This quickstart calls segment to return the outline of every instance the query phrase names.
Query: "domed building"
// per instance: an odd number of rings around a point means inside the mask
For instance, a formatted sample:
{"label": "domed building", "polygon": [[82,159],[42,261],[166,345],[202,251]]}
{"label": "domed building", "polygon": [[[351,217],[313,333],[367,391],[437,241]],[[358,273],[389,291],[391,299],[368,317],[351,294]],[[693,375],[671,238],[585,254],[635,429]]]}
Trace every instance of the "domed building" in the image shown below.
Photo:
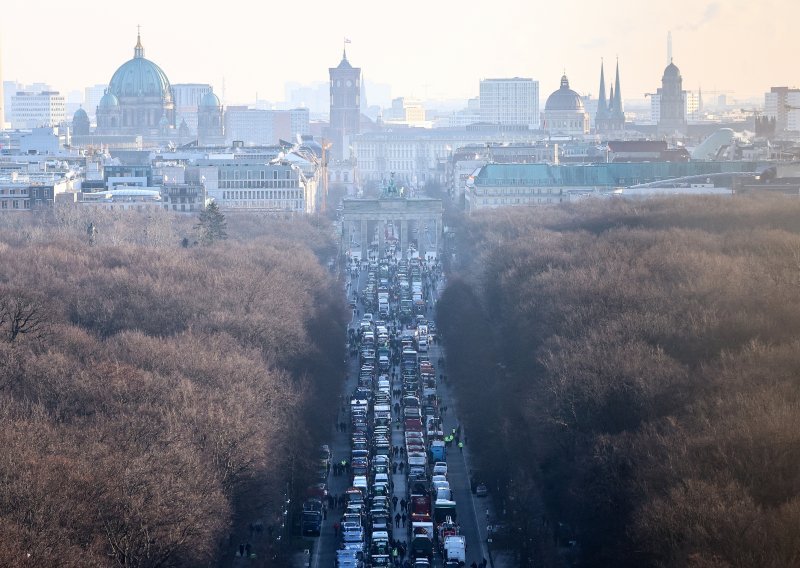
{"label": "domed building", "polygon": [[72,135],[80,136],[89,135],[90,133],[90,121],[85,109],[80,108],[73,114],[72,127]]}
{"label": "domed building", "polygon": [[583,135],[589,133],[590,122],[589,115],[585,110],[583,102],[579,94],[570,88],[567,76],[562,75],[560,88],[552,93],[548,98],[541,116],[542,122],[542,129],[553,135]]}
{"label": "domed building", "polygon": [[107,92],[101,100],[97,110],[98,133],[115,134],[140,135],[144,137],[161,137],[175,128],[175,114],[174,99],[170,83],[164,71],[155,63],[145,58],[140,36],[137,34],[137,43],[134,49],[134,57],[119,67],[112,77]]}
{"label": "domed building", "polygon": [[682,78],[679,68],[671,61],[664,71],[662,78],[662,87],[656,92],[659,98],[660,110],[657,130],[660,135],[685,135],[687,128],[684,95],[682,87]]}
{"label": "domed building", "polygon": [[221,145],[225,144],[224,128],[223,111],[221,103],[218,97],[211,90],[203,95],[198,106],[198,143],[201,145]]}

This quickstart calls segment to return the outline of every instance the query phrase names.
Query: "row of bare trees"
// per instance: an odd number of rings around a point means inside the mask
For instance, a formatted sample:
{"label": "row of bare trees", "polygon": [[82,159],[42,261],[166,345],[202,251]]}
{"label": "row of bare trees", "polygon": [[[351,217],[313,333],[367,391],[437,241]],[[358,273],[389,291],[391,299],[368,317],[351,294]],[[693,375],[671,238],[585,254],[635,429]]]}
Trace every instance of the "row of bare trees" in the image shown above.
{"label": "row of bare trees", "polygon": [[739,567],[800,565],[800,542],[795,535],[800,516],[800,380],[800,202],[779,198],[691,198],[641,202],[609,201],[556,208],[501,210],[474,216],[458,227],[461,269],[439,304],[439,321],[448,353],[448,363],[482,472],[498,489],[502,507],[522,527],[521,517],[540,520],[526,525],[538,541],[537,558],[523,557],[521,565],[551,560],[573,540],[571,553],[587,566]]}
{"label": "row of bare trees", "polygon": [[[346,310],[340,289],[320,262],[333,248],[325,231],[301,220],[285,221],[249,216],[228,218],[228,239],[210,246],[181,246],[181,239],[191,237],[196,219],[130,214],[88,218],[81,212],[50,217],[0,219],[0,449],[0,566],[205,566],[219,564],[226,553],[230,535],[259,518],[266,527],[279,521],[287,482],[299,494],[314,471],[315,422],[333,420],[331,403],[344,377],[342,342]],[[130,245],[112,236],[142,234],[141,226],[160,227]],[[90,221],[99,228],[91,244],[84,226]]]}

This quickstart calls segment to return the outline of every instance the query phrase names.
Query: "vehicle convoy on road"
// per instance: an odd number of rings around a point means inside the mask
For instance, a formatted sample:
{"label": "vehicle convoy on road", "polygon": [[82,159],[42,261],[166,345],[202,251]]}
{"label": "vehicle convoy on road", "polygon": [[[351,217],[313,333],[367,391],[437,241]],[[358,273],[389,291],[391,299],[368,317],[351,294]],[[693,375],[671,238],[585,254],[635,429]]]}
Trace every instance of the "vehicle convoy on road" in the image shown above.
{"label": "vehicle convoy on road", "polygon": [[[370,250],[369,262],[349,264],[346,276],[357,283],[352,292],[354,318],[348,330],[348,350],[353,371],[336,426],[337,432],[346,432],[350,448],[320,449],[320,472],[332,472],[332,484],[347,489],[322,495],[328,486],[323,483],[309,487],[309,499],[303,509],[302,528],[303,535],[320,535],[319,517],[329,513],[335,525],[336,551],[329,556],[336,568],[361,568],[399,566],[420,568],[465,565],[468,540],[457,521],[456,501],[460,493],[450,484],[448,460],[460,455],[449,455],[440,394],[442,374],[436,372],[442,361],[433,361],[429,354],[436,351],[435,325],[428,318],[431,288],[436,286],[440,265],[424,261],[411,251],[407,260],[395,256],[396,243],[388,242],[383,257]],[[472,494],[465,489],[460,495],[469,500]]]}

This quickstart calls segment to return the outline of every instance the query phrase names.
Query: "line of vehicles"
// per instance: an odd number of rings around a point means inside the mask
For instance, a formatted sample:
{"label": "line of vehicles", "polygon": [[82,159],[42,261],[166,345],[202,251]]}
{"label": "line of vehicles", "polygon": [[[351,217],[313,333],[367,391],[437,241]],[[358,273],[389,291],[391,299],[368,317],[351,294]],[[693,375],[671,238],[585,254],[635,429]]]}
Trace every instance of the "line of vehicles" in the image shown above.
{"label": "line of vehicles", "polygon": [[[377,308],[377,314],[366,312],[351,336],[351,344],[357,346],[359,367],[357,384],[349,399],[350,455],[346,467],[351,486],[345,492],[346,501],[340,523],[336,568],[374,568],[395,566],[399,547],[406,552],[401,565],[417,568],[431,568],[435,558],[448,568],[463,567],[466,559],[466,538],[460,534],[456,513],[456,501],[448,479],[447,449],[437,393],[437,377],[434,365],[427,356],[428,346],[435,328],[425,317],[426,309],[422,283],[426,268],[419,260],[393,262],[386,259],[370,267],[361,301],[369,308]],[[398,472],[402,473],[403,487],[396,487]],[[410,309],[402,302],[411,299]],[[400,437],[402,444],[391,443]]]}

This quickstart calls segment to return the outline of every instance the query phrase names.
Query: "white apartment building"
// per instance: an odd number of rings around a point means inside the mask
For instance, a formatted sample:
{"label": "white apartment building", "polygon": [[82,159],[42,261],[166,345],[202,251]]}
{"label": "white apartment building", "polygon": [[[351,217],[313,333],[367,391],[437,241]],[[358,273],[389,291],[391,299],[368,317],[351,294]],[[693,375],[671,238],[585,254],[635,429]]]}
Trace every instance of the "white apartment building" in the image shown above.
{"label": "white apartment building", "polygon": [[700,97],[698,93],[691,91],[683,91],[684,113],[684,117],[688,120],[697,120],[701,118],[699,114],[700,106]]}
{"label": "white apartment building", "polygon": [[537,128],[539,124],[539,82],[528,78],[516,78],[483,79],[480,83],[480,114],[482,122],[505,125],[526,125],[531,128]]}
{"label": "white apartment building", "polygon": [[11,113],[9,121],[12,129],[30,129],[45,126],[56,126],[66,120],[66,105],[64,96],[56,91],[43,91],[39,92],[19,91],[11,99]]}
{"label": "white apartment building", "polygon": [[315,177],[306,177],[300,166],[284,161],[277,163],[270,163],[255,159],[225,159],[204,159],[198,161],[196,175],[201,176],[199,180],[204,184],[208,197],[214,199],[223,210],[265,211],[279,213],[311,214],[316,210],[317,184]]}
{"label": "white apartment building", "polygon": [[775,119],[776,123],[776,132],[787,131],[800,131],[800,89],[785,87],[772,87],[770,91],[765,94],[765,106],[764,113],[767,118]]}

